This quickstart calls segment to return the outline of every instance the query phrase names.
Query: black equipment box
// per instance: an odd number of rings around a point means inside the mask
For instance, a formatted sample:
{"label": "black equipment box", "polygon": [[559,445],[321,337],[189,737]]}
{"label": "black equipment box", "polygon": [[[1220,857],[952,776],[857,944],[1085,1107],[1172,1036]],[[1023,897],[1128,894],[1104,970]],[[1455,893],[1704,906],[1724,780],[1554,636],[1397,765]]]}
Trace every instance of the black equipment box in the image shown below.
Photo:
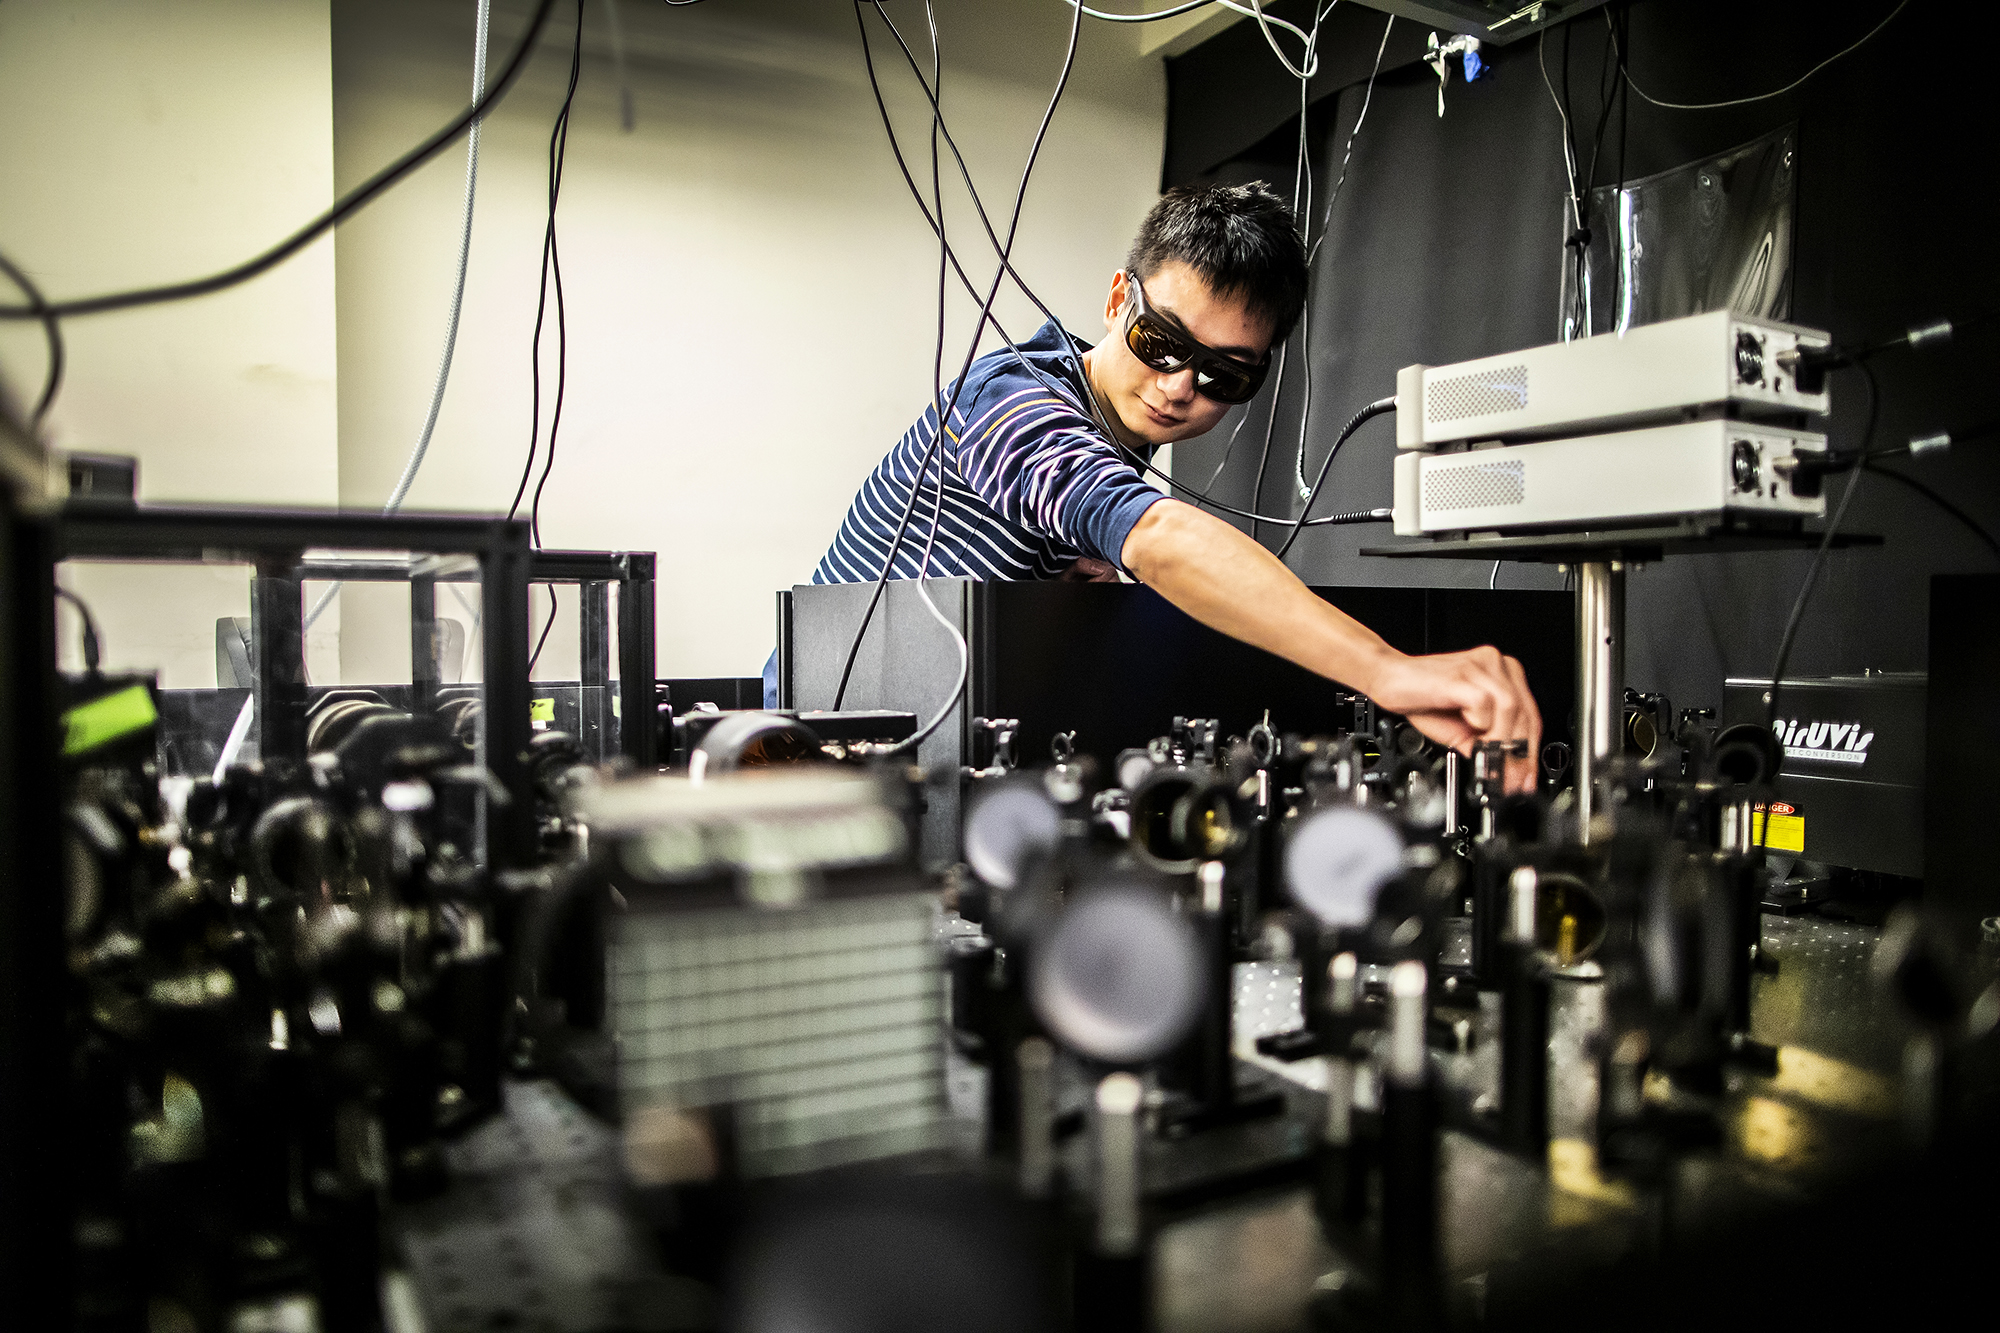
{"label": "black equipment box", "polygon": [[677,716],[693,712],[702,704],[707,703],[725,711],[762,709],[763,704],[762,677],[724,677],[720,678],[664,678],[656,681],[656,702],[670,707]]}
{"label": "black equipment box", "polygon": [[[942,614],[969,638],[969,681],[953,712],[919,750],[919,761],[936,779],[924,819],[923,858],[931,866],[956,857],[960,788],[944,778],[977,761],[974,719],[1017,719],[1016,754],[1023,765],[1047,763],[1054,735],[1073,730],[1076,753],[1092,755],[1106,774],[1119,751],[1168,733],[1175,715],[1218,718],[1222,735],[1243,734],[1268,711],[1279,732],[1324,733],[1349,723],[1352,711],[1341,688],[1287,661],[1208,629],[1141,585],[935,579],[925,585]],[[1313,589],[1407,653],[1436,653],[1493,644],[1521,661],[1544,717],[1545,740],[1569,740],[1575,686],[1574,610],[1571,595],[1554,591],[1343,587]],[[856,657],[842,708],[911,710],[927,726],[948,703],[959,668],[956,645],[924,604],[913,581],[889,582]],[[789,708],[832,709],[852,640],[874,590],[872,583],[798,587],[779,594],[779,702]]]}
{"label": "black equipment box", "polygon": [[1930,908],[1969,931],[1972,922],[2000,913],[2000,860],[1994,853],[1992,820],[2000,805],[2000,697],[1995,696],[2000,680],[2000,575],[1934,575],[1931,582],[1926,787],[1928,795],[1921,823],[1926,867],[1925,900]]}
{"label": "black equipment box", "polygon": [[[1774,727],[1786,753],[1776,784],[1780,805],[1772,808],[1766,847],[1832,866],[1918,878],[1924,873],[1926,679],[1923,673],[1871,673],[1863,675],[1787,679],[1780,688]],[[1732,678],[1726,681],[1721,725],[1764,722],[1768,679]]]}

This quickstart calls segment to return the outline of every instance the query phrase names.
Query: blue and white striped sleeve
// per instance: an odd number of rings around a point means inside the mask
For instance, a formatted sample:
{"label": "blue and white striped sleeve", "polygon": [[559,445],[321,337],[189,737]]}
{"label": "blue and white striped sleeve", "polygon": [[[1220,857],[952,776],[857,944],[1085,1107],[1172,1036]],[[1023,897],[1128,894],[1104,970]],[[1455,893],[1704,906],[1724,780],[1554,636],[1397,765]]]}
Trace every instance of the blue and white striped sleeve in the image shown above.
{"label": "blue and white striped sleeve", "polygon": [[1039,386],[1010,387],[1011,391],[983,393],[968,413],[955,413],[954,446],[961,477],[981,498],[1005,519],[1123,569],[1122,550],[1130,532],[1147,509],[1166,497],[1143,481],[1137,471],[1076,407]]}

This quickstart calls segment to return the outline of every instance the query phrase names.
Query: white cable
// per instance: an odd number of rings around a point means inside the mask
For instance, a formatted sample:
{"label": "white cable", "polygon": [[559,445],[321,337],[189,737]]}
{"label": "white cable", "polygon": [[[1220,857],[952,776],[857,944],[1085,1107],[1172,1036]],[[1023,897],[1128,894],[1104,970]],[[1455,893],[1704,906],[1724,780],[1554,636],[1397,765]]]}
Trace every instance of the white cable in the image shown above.
{"label": "white cable", "polygon": [[[1290,23],[1268,17],[1263,11],[1263,0],[1251,0],[1248,10],[1230,0],[1219,0],[1227,7],[1255,18],[1271,50],[1292,76],[1302,81],[1312,79],[1318,72],[1316,42],[1318,21],[1316,17],[1313,33],[1309,35]],[[1294,66],[1280,46],[1272,29],[1273,24],[1289,29],[1305,43],[1303,66]]]}
{"label": "white cable", "polygon": [[1859,49],[1883,30],[1907,7],[1909,0],[1901,0],[1894,10],[1864,36],[1848,47],[1823,61],[1791,83],[1772,92],[1724,101],[1700,104],[1684,104],[1659,100],[1638,87],[1631,79],[1628,68],[1624,76],[1627,85],[1645,101],[1665,109],[1698,110],[1725,108],[1749,104],[1781,96],[1799,87],[1830,65]]}
{"label": "white cable", "polygon": [[1538,64],[1542,78],[1560,118],[1563,130],[1562,147],[1566,168],[1567,193],[1571,202],[1573,225],[1580,226],[1580,198],[1577,186],[1577,168],[1572,150],[1567,112],[1561,98],[1554,88],[1546,67],[1545,52],[1547,31],[1545,27],[1538,41]]}
{"label": "white cable", "polygon": [[[1097,10],[1084,6],[1083,13],[1089,17],[1105,21],[1123,23],[1145,23],[1175,17],[1216,2],[1216,0],[1190,0],[1190,2],[1162,11],[1133,14],[1123,14]],[[1074,8],[1078,0],[1066,0]]]}
{"label": "white cable", "polygon": [[[403,503],[426,456],[449,379],[466,282],[473,225],[482,117],[472,120],[469,129],[461,240],[444,344],[424,425],[399,479],[383,509],[384,516],[395,514]],[[490,0],[477,0],[473,85],[472,92],[475,103],[485,93],[488,38],[490,23]],[[309,612],[301,629],[309,630],[343,586],[337,582],[328,587]]]}
{"label": "white cable", "polygon": [[[1538,64],[1543,81],[1560,118],[1562,151],[1566,170],[1565,183],[1571,218],[1570,233],[1581,232],[1581,194],[1567,111],[1547,71],[1545,58],[1548,29],[1544,28],[1538,40]],[[1588,294],[1588,259],[1580,250],[1574,264],[1577,286],[1571,297],[1576,306],[1563,310],[1562,341],[1571,341],[1580,322],[1587,337],[1591,314]],[[1569,246],[1566,240],[1564,263],[1565,272],[1572,268]],[[1581,321],[1575,318],[1580,310],[1583,317]]]}
{"label": "white cable", "polygon": [[[465,288],[473,226],[481,127],[481,119],[473,119],[469,129],[461,240],[445,338],[430,403],[424,426],[396,486],[384,508],[384,514],[393,514],[402,504],[427,453],[450,374]],[[477,19],[474,62],[473,95],[475,100],[485,92],[487,43],[490,20],[490,0],[477,0]]]}
{"label": "white cable", "polygon": [[[1081,9],[1084,15],[1098,20],[1120,23],[1145,23],[1176,17],[1211,4],[1216,4],[1244,16],[1256,19],[1270,48],[1294,78],[1312,78],[1317,72],[1317,54],[1308,33],[1286,20],[1266,15],[1262,8],[1263,0],[1249,0],[1248,4],[1233,0],[1194,0],[1165,10],[1133,14],[1124,14],[1099,10],[1080,4],[1078,0],[1063,0],[1072,7]],[[1289,31],[1306,45],[1304,67],[1295,66],[1277,43],[1272,27]]]}
{"label": "white cable", "polygon": [[[1356,124],[1350,132],[1345,146],[1339,175],[1326,203],[1319,236],[1312,243],[1307,254],[1307,267],[1309,275],[1330,227],[1331,214],[1344,184],[1354,144],[1372,103],[1372,91],[1378,75],[1395,18],[1392,13],[1385,24]],[[1299,448],[1295,460],[1295,477],[1300,500],[1309,500],[1311,492],[1303,476],[1307,423],[1309,419],[1311,380],[1309,357],[1310,307],[1309,301],[1302,318],[1302,341],[1308,352],[1306,409],[1302,413]]]}
{"label": "white cable", "polygon": [[632,133],[636,125],[635,104],[628,73],[621,20],[617,0],[604,0],[608,32],[619,95],[621,132]]}
{"label": "white cable", "polygon": [[1314,241],[1308,253],[1308,267],[1309,271],[1326,236],[1333,208],[1344,182],[1355,141],[1365,122],[1372,100],[1372,92],[1385,54],[1387,41],[1397,16],[1391,14],[1385,25],[1369,80],[1364,91],[1364,99],[1355,125],[1351,131],[1344,150],[1340,173],[1327,202],[1319,238]]}
{"label": "white cable", "polygon": [[247,738],[254,714],[255,694],[254,688],[245,700],[220,752],[212,773],[211,782],[219,786]]}
{"label": "white cable", "polygon": [[917,738],[919,742],[937,729],[962,703],[961,691],[969,677],[969,651],[966,637],[941,611],[934,602],[923,578],[917,580],[920,599],[935,620],[942,626],[953,641],[959,658],[959,668],[950,692],[941,700],[934,719]]}
{"label": "white cable", "polygon": [[[918,747],[962,704],[961,694],[969,680],[969,645],[965,636],[939,609],[926,585],[941,515],[946,458],[938,457],[938,484],[929,534],[925,542],[916,580],[920,600],[952,639],[959,658],[959,670],[952,689],[940,703],[933,721],[914,737]],[[933,4],[926,0],[925,11],[933,48],[932,91],[933,116],[931,142],[933,181],[938,180],[938,135],[942,122],[941,47]],[[934,194],[942,259],[950,253],[941,194]],[[919,502],[924,479],[928,471],[928,463],[918,473],[913,503]],[[940,313],[942,317],[945,274],[941,261],[940,274]],[[936,401],[940,430],[944,430],[943,402]],[[943,324],[940,320],[940,356],[942,352]],[[934,396],[940,389],[934,382]]]}

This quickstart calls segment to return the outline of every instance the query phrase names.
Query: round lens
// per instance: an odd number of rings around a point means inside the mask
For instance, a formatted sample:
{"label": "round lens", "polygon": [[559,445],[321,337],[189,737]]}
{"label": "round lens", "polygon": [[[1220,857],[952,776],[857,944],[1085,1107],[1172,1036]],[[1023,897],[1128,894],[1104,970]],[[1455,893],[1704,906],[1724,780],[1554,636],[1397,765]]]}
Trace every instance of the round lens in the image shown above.
{"label": "round lens", "polygon": [[1208,362],[1198,371],[1196,387],[1198,392],[1219,402],[1231,404],[1241,403],[1253,397],[1261,381],[1261,375],[1245,370],[1240,370],[1221,362]]}
{"label": "round lens", "polygon": [[1137,358],[1155,370],[1171,372],[1184,368],[1189,356],[1189,350],[1182,341],[1145,317],[1136,319],[1127,337],[1128,345]]}

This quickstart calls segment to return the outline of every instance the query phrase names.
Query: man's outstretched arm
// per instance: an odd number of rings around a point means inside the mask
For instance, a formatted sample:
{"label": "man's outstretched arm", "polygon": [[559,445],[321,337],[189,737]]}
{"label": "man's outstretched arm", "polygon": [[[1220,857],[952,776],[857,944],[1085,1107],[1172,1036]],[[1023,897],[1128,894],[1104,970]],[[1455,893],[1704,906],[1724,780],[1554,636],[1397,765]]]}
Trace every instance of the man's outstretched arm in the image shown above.
{"label": "man's outstretched arm", "polygon": [[1370,697],[1381,707],[1406,716],[1426,737],[1464,753],[1483,740],[1528,740],[1528,759],[1508,763],[1508,790],[1532,792],[1542,723],[1519,662],[1491,648],[1417,657],[1398,652],[1365,626],[1316,595],[1267,550],[1230,525],[1181,501],[1166,499],[1150,506],[1126,537],[1121,561],[1138,579],[1204,625],[1275,654]]}

